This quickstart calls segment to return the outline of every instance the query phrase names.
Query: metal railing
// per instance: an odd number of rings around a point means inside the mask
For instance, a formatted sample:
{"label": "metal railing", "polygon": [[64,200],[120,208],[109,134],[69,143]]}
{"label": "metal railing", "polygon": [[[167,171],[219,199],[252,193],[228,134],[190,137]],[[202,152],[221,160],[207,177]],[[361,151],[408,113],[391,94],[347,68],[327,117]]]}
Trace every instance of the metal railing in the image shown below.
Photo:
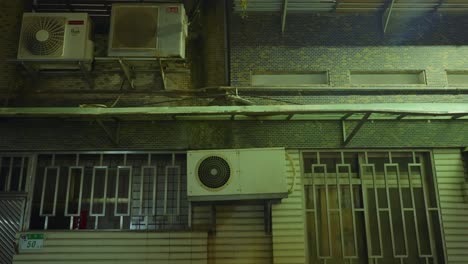
{"label": "metal railing", "polygon": [[26,189],[28,168],[30,160],[30,157],[23,155],[15,155],[0,155],[0,192],[25,192]]}

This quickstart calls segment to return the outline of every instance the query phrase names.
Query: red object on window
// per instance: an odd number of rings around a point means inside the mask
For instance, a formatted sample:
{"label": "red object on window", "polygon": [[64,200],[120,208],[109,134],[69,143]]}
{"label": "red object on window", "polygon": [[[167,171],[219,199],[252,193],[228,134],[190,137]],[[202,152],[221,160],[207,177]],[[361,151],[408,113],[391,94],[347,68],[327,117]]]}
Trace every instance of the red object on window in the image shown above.
{"label": "red object on window", "polygon": [[80,212],[80,216],[74,218],[73,229],[85,229],[87,228],[88,212],[87,210],[84,210]]}
{"label": "red object on window", "polygon": [[82,20],[69,20],[68,23],[70,25],[84,25],[84,21]]}
{"label": "red object on window", "polygon": [[87,210],[83,210],[82,212],[81,210],[80,217],[81,221],[80,222],[79,229],[85,229],[87,228],[88,212]]}
{"label": "red object on window", "polygon": [[177,6],[173,6],[171,7],[167,7],[166,10],[167,13],[178,13],[179,11],[179,7]]}

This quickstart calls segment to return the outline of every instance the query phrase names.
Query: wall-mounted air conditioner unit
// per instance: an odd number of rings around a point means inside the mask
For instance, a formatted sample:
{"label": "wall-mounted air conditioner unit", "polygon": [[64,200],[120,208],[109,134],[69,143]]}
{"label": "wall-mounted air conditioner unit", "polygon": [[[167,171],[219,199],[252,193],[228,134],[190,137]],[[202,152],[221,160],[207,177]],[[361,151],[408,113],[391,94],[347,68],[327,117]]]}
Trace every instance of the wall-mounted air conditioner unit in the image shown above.
{"label": "wall-mounted air conditioner unit", "polygon": [[235,200],[274,199],[280,199],[288,196],[288,189],[286,181],[285,160],[285,150],[281,148],[266,148],[264,149],[244,149],[222,150],[188,151],[187,176],[187,193],[189,201],[212,201]]}
{"label": "wall-mounted air conditioner unit", "polygon": [[80,61],[89,68],[92,62],[94,54],[94,44],[92,40],[92,24],[88,14],[84,13],[24,13],[23,17],[17,59],[29,62],[36,68],[43,69],[72,69],[79,68],[78,61]]}
{"label": "wall-mounted air conditioner unit", "polygon": [[119,57],[172,57],[185,58],[185,44],[187,33],[187,20],[183,4],[113,4],[112,9],[111,24],[108,51],[108,56]]}

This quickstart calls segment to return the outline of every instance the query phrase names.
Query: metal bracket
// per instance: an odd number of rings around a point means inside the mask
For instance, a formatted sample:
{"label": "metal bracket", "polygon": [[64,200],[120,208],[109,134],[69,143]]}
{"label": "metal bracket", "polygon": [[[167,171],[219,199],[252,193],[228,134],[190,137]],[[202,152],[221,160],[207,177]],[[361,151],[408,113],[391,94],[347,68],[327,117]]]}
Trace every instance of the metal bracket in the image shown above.
{"label": "metal bracket", "polygon": [[364,116],[354,128],[349,135],[347,135],[345,121],[345,119],[341,120],[343,136],[343,141],[342,146],[347,146],[349,143],[359,131],[361,128],[369,118],[371,115],[371,113],[366,113]]}
{"label": "metal bracket", "polygon": [[74,12],[74,8],[72,6],[72,2],[71,4],[72,0],[67,0],[66,3],[66,7],[67,7],[69,12]]}
{"label": "metal bracket", "polygon": [[382,16],[383,28],[383,33],[385,34],[387,30],[388,25],[390,20],[392,11],[393,11],[393,7],[395,2],[395,0],[389,0],[391,1],[388,7],[386,8],[385,9]]}
{"label": "metal bracket", "polygon": [[163,86],[163,90],[166,90],[166,81],[164,69],[163,65],[163,61],[160,59],[158,60],[160,65],[160,70]]}
{"label": "metal bracket", "polygon": [[439,0],[439,1],[435,7],[434,8],[434,12],[437,12],[440,7],[447,1],[445,0]]}
{"label": "metal bracket", "polygon": [[32,9],[33,12],[36,12],[38,7],[38,0],[33,0]]}
{"label": "metal bracket", "polygon": [[134,73],[130,67],[120,58],[119,57],[118,61],[126,79],[129,83],[132,89],[135,89],[134,80],[135,82]]}
{"label": "metal bracket", "polygon": [[24,61],[22,62],[21,63],[22,67],[23,67],[33,80],[34,81],[36,81],[39,77],[39,72],[29,65],[27,65]]}
{"label": "metal bracket", "polygon": [[215,205],[211,205],[211,210],[210,227],[209,232],[213,234],[216,233],[216,207]]}
{"label": "metal bracket", "polygon": [[272,202],[270,201],[266,201],[264,207],[264,225],[265,233],[267,234],[271,234],[272,232]]}
{"label": "metal bracket", "polygon": [[450,119],[454,120],[467,116],[468,114],[460,114],[458,115],[451,116],[453,117]]}
{"label": "metal bracket", "polygon": [[405,114],[400,114],[402,115],[398,115],[396,118],[396,120],[401,120],[409,115]]}
{"label": "metal bracket", "polygon": [[283,0],[282,12],[281,29],[282,34],[283,34],[285,30],[286,22],[287,12],[288,0]]}
{"label": "metal bracket", "polygon": [[332,12],[336,12],[336,11],[341,3],[340,0],[336,0],[332,10]]}
{"label": "metal bracket", "polygon": [[83,78],[88,85],[90,89],[94,89],[94,82],[93,78],[92,78],[90,73],[86,68],[85,64],[81,61],[79,62],[78,63],[79,67],[82,74]]}
{"label": "metal bracket", "polygon": [[101,127],[110,140],[115,146],[119,146],[120,140],[120,121],[116,119],[116,125],[115,130],[113,133],[111,130],[108,126],[106,126],[102,120],[98,119],[96,119],[96,123]]}

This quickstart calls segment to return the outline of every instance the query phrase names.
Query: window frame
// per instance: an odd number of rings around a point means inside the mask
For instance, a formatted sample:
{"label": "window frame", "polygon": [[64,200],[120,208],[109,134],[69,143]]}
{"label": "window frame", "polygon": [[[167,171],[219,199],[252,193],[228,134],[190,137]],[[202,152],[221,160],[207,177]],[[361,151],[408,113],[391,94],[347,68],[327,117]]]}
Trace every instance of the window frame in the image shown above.
{"label": "window frame", "polygon": [[[377,70],[349,69],[347,75],[348,73],[348,81],[350,86],[354,88],[367,88],[376,87],[389,89],[393,89],[398,88],[399,90],[402,86],[406,87],[417,88],[424,88],[428,86],[427,77],[427,73],[425,69],[409,69],[387,70]],[[390,83],[387,84],[383,83],[377,83],[373,84],[371,83],[353,83],[352,78],[353,73],[356,74],[379,74],[383,75],[388,74],[420,74],[422,79],[422,83],[394,83],[396,84]]]}
{"label": "window frame", "polygon": [[[309,70],[268,70],[250,71],[250,87],[254,87],[259,89],[272,87],[275,88],[296,88],[300,87],[304,88],[311,87],[311,88],[318,87],[327,87],[331,86],[330,77],[330,71],[327,69],[313,69]],[[311,75],[314,74],[325,74],[326,83],[299,84],[272,84],[254,85],[253,80],[254,75],[270,75],[274,76],[287,75]]]}
{"label": "window frame", "polygon": [[[447,85],[447,87],[452,88],[460,87],[464,89],[468,89],[468,69],[457,69],[459,70],[453,69],[447,69],[445,70]],[[466,83],[458,84],[451,84],[449,80],[449,76],[451,75],[466,75],[467,81]]]}

